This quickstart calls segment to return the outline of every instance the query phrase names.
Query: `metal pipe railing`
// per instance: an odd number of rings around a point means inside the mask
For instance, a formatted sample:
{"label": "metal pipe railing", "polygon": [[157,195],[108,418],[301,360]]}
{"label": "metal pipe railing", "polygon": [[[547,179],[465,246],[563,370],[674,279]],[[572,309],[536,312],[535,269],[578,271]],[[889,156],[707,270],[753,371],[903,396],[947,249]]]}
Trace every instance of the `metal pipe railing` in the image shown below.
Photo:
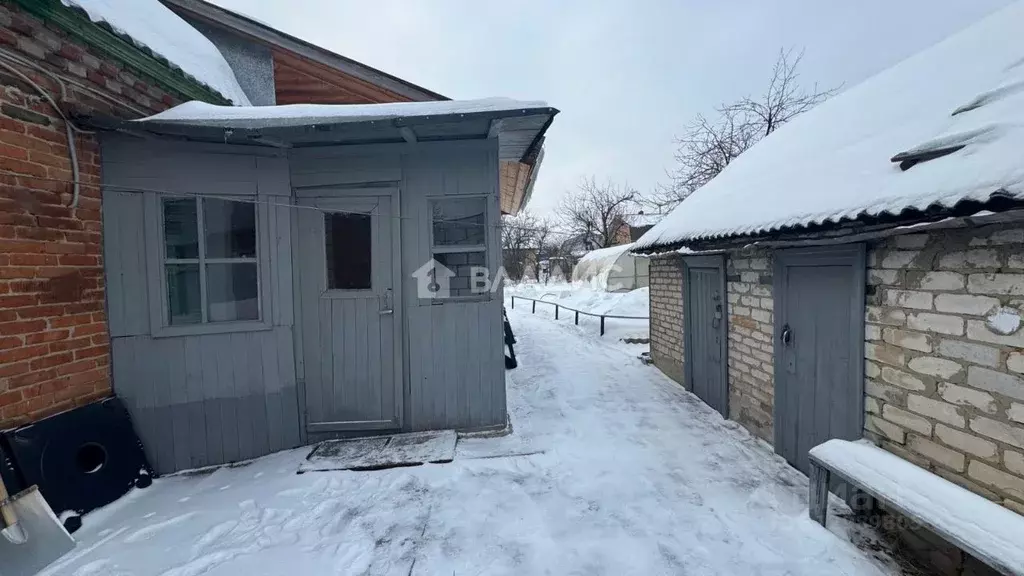
{"label": "metal pipe railing", "polygon": [[516,299],[531,301],[531,313],[536,314],[536,306],[538,302],[555,306],[555,320],[559,320],[559,311],[564,308],[575,313],[574,320],[574,325],[579,325],[579,320],[580,314],[592,317],[596,317],[600,319],[600,336],[605,335],[606,318],[617,319],[649,320],[649,316],[634,316],[607,314],[601,314],[577,309],[554,302],[520,296],[511,295],[511,308],[515,310],[515,303]]}

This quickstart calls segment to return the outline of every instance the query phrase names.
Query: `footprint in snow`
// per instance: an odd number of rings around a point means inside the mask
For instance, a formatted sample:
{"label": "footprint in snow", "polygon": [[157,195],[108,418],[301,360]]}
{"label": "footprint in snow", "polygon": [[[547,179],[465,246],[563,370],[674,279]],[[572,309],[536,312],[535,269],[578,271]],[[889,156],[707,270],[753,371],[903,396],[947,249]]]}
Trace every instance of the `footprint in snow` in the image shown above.
{"label": "footprint in snow", "polygon": [[149,525],[138,530],[129,535],[124,539],[124,543],[135,543],[147,540],[164,530],[187,521],[198,514],[195,512],[190,512],[185,514],[170,518],[164,521]]}

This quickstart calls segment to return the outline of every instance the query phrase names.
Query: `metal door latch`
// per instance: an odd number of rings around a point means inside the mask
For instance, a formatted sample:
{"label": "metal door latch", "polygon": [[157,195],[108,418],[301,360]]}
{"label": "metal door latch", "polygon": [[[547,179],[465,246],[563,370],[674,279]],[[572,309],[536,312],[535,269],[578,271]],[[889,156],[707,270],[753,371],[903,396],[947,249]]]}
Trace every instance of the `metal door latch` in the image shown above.
{"label": "metal door latch", "polygon": [[789,325],[787,324],[783,326],[780,336],[782,342],[787,345],[791,343],[792,339],[792,331]]}
{"label": "metal door latch", "polygon": [[379,310],[380,315],[390,315],[394,313],[394,309],[392,301],[392,289],[387,289],[382,297],[383,307]]}

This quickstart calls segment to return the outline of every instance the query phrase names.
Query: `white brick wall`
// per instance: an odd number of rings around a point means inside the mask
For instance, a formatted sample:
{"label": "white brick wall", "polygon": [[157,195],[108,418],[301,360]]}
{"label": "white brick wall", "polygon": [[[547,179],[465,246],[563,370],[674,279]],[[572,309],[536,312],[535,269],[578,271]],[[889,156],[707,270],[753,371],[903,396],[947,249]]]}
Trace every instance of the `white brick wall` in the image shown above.
{"label": "white brick wall", "polygon": [[727,259],[727,299],[729,303],[728,337],[730,404],[730,418],[737,421],[753,433],[771,442],[773,438],[773,405],[774,401],[773,360],[773,337],[772,260],[768,252],[764,250],[740,256],[731,253]]}
{"label": "white brick wall", "polygon": [[1023,309],[1024,301],[1024,228],[1003,225],[970,230],[950,230],[891,238],[870,246],[865,338],[866,411],[865,434],[880,445],[978,493],[1020,512],[1024,506],[1024,329],[1009,335],[997,334],[986,327],[985,316],[999,306]]}
{"label": "white brick wall", "polygon": [[650,349],[652,358],[656,366],[679,383],[683,383],[683,362],[684,358],[682,262],[678,254],[653,258],[650,264]]}

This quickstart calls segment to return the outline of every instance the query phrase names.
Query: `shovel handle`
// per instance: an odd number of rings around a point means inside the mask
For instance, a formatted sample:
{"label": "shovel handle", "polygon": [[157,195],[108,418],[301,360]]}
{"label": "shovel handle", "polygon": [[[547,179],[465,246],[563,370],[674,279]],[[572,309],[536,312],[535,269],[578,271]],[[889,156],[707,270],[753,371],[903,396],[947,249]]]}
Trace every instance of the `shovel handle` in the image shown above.
{"label": "shovel handle", "polygon": [[17,525],[17,518],[9,501],[10,497],[1,477],[0,479],[0,518],[1,516],[5,526],[10,527]]}

